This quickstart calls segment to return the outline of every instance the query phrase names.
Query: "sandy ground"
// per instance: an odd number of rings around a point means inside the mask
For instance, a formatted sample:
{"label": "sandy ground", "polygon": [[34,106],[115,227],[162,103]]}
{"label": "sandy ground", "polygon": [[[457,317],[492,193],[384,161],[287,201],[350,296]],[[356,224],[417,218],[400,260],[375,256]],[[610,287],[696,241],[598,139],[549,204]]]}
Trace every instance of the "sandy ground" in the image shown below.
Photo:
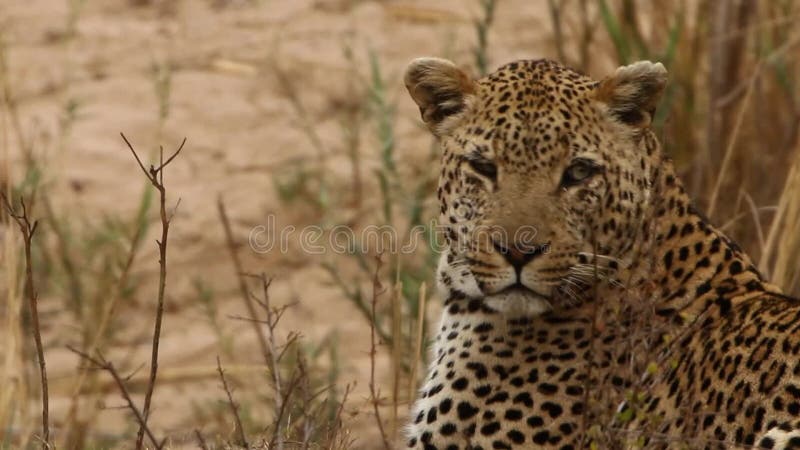
{"label": "sandy ground", "polygon": [[[42,162],[57,213],[75,219],[75,227],[90,226],[106,216],[131,217],[146,183],[118,134],[122,130],[146,157],[161,144],[170,152],[186,136],[189,143],[167,174],[170,201],[182,200],[173,222],[169,245],[168,304],[160,357],[163,379],[156,391],[152,421],[157,432],[171,436],[175,443],[192,441],[194,403],[220,400],[224,396],[214,375],[215,358],[220,352],[217,336],[198,305],[194,282],[199,279],[215,293],[223,333],[236,336],[232,366],[256,365],[260,359],[248,324],[227,317],[243,313],[216,209],[216,196],[223,195],[238,239],[244,241],[252,228],[274,213],[278,224],[303,226],[320,220],[314,209],[281,205],[272,178],[297,161],[318,162],[319,152],[310,142],[276,72],[286,73],[321,141],[334,189],[346,192],[352,175],[342,139],[341,110],[364,95],[363,80],[369,77],[368,51],[378,56],[390,99],[395,105],[398,163],[411,165],[429,151],[430,139],[420,127],[416,108],[407,98],[400,79],[406,62],[420,55],[444,55],[470,65],[475,40],[472,22],[479,12],[478,1],[424,1],[270,0],[258,1],[87,1],[74,18],[74,39],[64,39],[71,25],[69,0],[7,0],[0,7],[0,24],[7,47],[11,91],[19,106],[23,126]],[[342,383],[357,382],[348,411],[364,411],[369,365],[369,326],[319,267],[319,260],[291,247],[287,253],[256,254],[245,247],[242,253],[247,271],[268,273],[273,277],[272,298],[275,303],[300,302],[286,316],[283,330],[299,330],[311,345],[338,333]],[[553,57],[545,1],[501,0],[489,39],[490,66],[522,57]],[[135,304],[122,306],[116,323],[127,343],[111,354],[127,367],[136,368],[148,361],[157,271],[157,215],[154,207],[150,215],[152,226],[133,270],[140,284]],[[74,318],[63,310],[63,300],[50,295],[42,298],[46,353],[52,384],[52,418],[58,436],[79,361],[64,346],[76,341]],[[129,430],[129,419],[116,392],[110,388],[95,429],[111,435]],[[375,204],[376,191],[370,172],[379,160],[373,122],[365,122],[360,150],[364,160],[366,205]],[[161,124],[153,69],[160,66],[171,70],[168,116]],[[4,128],[13,182],[20,181],[21,155],[14,134]],[[371,448],[370,414],[364,412],[352,421],[361,448]],[[75,103],[75,116],[68,131],[59,129],[68,103]],[[380,380],[386,380],[389,365],[383,353],[378,359]],[[342,220],[359,215],[358,211],[342,210],[330,216]],[[28,412],[35,425],[36,404]],[[345,48],[352,49],[352,60],[345,57]]]}

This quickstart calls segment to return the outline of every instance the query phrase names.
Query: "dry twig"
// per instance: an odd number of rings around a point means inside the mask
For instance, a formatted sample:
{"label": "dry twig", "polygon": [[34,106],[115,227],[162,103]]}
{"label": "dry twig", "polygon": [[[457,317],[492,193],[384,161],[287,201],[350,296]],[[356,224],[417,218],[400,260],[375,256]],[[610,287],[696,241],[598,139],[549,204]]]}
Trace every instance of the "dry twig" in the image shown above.
{"label": "dry twig", "polygon": [[97,368],[106,371],[111,375],[127,404],[128,409],[133,413],[143,432],[151,441],[157,450],[162,449],[167,438],[160,441],[157,440],[152,432],[147,425],[145,416],[135,405],[124,383],[123,379],[112,363],[108,361],[100,354],[96,358],[86,353],[67,345],[68,349],[93,365]]}
{"label": "dry twig", "polygon": [[253,297],[266,312],[266,323],[268,330],[268,351],[269,357],[267,361],[273,380],[273,388],[275,392],[275,407],[278,412],[275,421],[275,431],[270,442],[269,448],[275,448],[283,450],[284,446],[283,419],[288,401],[303,375],[297,376],[293,373],[286,388],[282,379],[280,371],[280,362],[285,352],[299,337],[299,333],[290,333],[281,351],[275,337],[275,330],[282,317],[289,305],[279,308],[273,308],[270,304],[269,288],[272,281],[263,272],[259,278],[261,282],[263,299],[259,300]]}
{"label": "dry twig", "polygon": [[745,79],[746,87],[740,108],[736,116],[734,124],[722,158],[721,168],[714,184],[706,213],[709,217],[713,217],[718,203],[719,195],[721,191],[723,181],[733,158],[734,151],[745,114],[749,106],[750,99],[758,81],[763,73],[762,68],[767,65],[793,48],[800,45],[800,35],[796,35],[771,52],[765,57],[758,60],[749,79]]}
{"label": "dry twig", "polygon": [[385,432],[379,409],[380,397],[380,393],[375,384],[375,375],[376,339],[375,327],[376,315],[376,306],[378,297],[384,293],[386,289],[382,285],[380,281],[379,274],[382,264],[381,255],[376,255],[376,267],[373,279],[373,293],[371,303],[370,338],[371,338],[370,355],[370,380],[369,384],[370,398],[383,445],[386,450],[391,448]]}
{"label": "dry twig", "polygon": [[[274,420],[274,431],[267,448],[282,450],[286,444],[284,419],[289,412],[289,401],[295,390],[302,382],[307,381],[307,374],[302,361],[298,360],[298,370],[293,370],[288,379],[284,380],[280,370],[280,365],[285,354],[297,341],[301,337],[300,333],[290,332],[283,343],[279,344],[276,337],[277,327],[284,314],[295,303],[291,303],[278,307],[273,307],[270,302],[269,288],[272,280],[263,273],[259,275],[247,274],[242,272],[230,231],[229,223],[224,208],[220,202],[220,215],[225,226],[229,244],[240,281],[243,297],[252,308],[248,307],[250,317],[244,317],[233,315],[229,318],[250,322],[256,327],[259,338],[263,340],[263,352],[271,379],[274,396],[276,416]],[[248,292],[246,277],[251,277],[261,281],[262,299]],[[264,311],[265,319],[260,319],[254,305],[260,306]],[[267,334],[265,336],[260,325],[266,325]]]}
{"label": "dry twig", "polygon": [[223,227],[226,240],[226,245],[229,251],[237,278],[240,294],[251,320],[252,325],[263,357],[267,365],[271,365],[271,354],[264,331],[257,319],[256,309],[248,288],[247,283],[241,261],[238,254],[238,246],[234,238],[230,223],[222,198],[218,195],[217,202],[218,211]]}
{"label": "dry twig", "polygon": [[564,45],[564,38],[562,16],[564,1],[548,0],[548,8],[553,29],[553,35],[559,61],[566,62],[567,60]]}
{"label": "dry twig", "polygon": [[203,450],[209,450],[209,448],[203,436],[199,430],[195,428],[194,433],[197,439],[199,447]]}
{"label": "dry twig", "polygon": [[166,281],[166,274],[167,242],[170,222],[180,202],[180,198],[171,215],[167,215],[166,206],[166,190],[163,178],[164,170],[180,153],[186,142],[186,138],[184,138],[177,150],[164,162],[163,146],[159,149],[159,167],[151,165],[149,169],[145,168],[133,147],[124,134],[119,133],[125,142],[145,175],[152,185],[158,190],[160,199],[160,214],[162,229],[161,239],[157,243],[160,255],[159,260],[160,270],[156,317],[152,342],[151,355],[150,377],[144,398],[143,416],[137,436],[136,446],[137,450],[142,448],[143,440],[150,409],[151,402],[157,376],[158,364],[159,344],[163,317]]}
{"label": "dry twig", "polygon": [[275,430],[270,440],[268,448],[274,448],[283,450],[285,443],[283,420],[287,412],[288,401],[304,375],[303,373],[299,374],[293,372],[285,388],[283,394],[276,389],[275,400],[278,413],[275,419]]}
{"label": "dry twig", "polygon": [[353,387],[349,382],[345,387],[345,391],[339,404],[333,424],[333,431],[330,436],[329,434],[327,450],[332,450],[335,448],[339,448],[341,447],[336,445],[342,443],[338,441],[341,439],[339,432],[343,428],[342,415],[344,410],[344,406]]}
{"label": "dry twig", "polygon": [[[591,383],[594,361],[596,349],[594,345],[596,341],[596,336],[600,311],[596,301],[591,302],[592,307],[589,325],[589,341],[591,344],[587,350],[586,357],[589,362],[586,379],[583,386],[583,405],[589,405],[590,395],[594,387]],[[589,428],[589,408],[585,408],[581,416],[579,448],[584,448],[589,438],[587,432]],[[597,288],[600,281],[598,270],[597,246],[594,244],[593,259],[593,268],[594,272],[593,276],[592,293],[593,298],[598,299],[598,293]]]}
{"label": "dry twig", "polygon": [[415,394],[418,388],[417,381],[418,377],[419,363],[422,359],[422,352],[425,329],[426,295],[427,287],[425,281],[420,285],[416,329],[416,333],[414,349],[414,355],[410,372],[409,381],[410,379],[408,396],[413,406],[413,401],[416,397]]}
{"label": "dry twig", "polygon": [[8,215],[16,221],[23,236],[25,259],[25,290],[29,303],[33,332],[39,363],[42,394],[42,448],[48,450],[50,437],[49,428],[49,398],[46,366],[41,335],[38,308],[38,295],[34,288],[31,254],[31,245],[33,236],[37,228],[38,221],[30,222],[24,198],[20,198],[21,213],[17,213],[5,195],[0,193]]}
{"label": "dry twig", "polygon": [[248,445],[246,437],[239,413],[239,407],[233,398],[232,392],[228,384],[223,371],[219,357],[217,355],[217,369],[228,400],[228,404],[231,410],[231,412],[235,420],[236,429],[238,430],[238,440],[237,444],[248,448]]}

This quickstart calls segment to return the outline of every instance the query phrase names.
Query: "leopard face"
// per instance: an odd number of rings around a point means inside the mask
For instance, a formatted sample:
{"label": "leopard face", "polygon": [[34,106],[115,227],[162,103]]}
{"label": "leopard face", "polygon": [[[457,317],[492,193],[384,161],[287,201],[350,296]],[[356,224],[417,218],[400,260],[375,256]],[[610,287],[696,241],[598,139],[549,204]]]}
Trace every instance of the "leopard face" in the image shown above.
{"label": "leopard face", "polygon": [[414,60],[406,73],[405,84],[420,109],[424,121],[440,141],[443,154],[438,191],[440,222],[447,242],[438,267],[438,282],[443,297],[485,298],[491,308],[502,311],[536,314],[576,303],[602,269],[602,278],[613,279],[628,263],[644,226],[642,214],[649,206],[654,167],[655,138],[648,126],[667,77],[663,65],[644,62],[626,66],[598,82],[548,60],[520,61],[506,65],[487,77],[475,82],[449,61],[432,58]]}

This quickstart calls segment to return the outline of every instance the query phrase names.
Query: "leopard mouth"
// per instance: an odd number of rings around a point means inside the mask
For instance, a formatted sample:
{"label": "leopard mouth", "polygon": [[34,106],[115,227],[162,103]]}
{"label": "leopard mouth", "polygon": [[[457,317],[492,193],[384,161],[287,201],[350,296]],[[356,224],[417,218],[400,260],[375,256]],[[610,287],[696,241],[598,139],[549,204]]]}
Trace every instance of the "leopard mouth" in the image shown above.
{"label": "leopard mouth", "polygon": [[490,309],[510,315],[521,316],[538,316],[552,310],[551,297],[544,295],[518,282],[494,294],[488,295],[485,299],[485,303]]}
{"label": "leopard mouth", "polygon": [[552,300],[551,296],[546,295],[539,292],[522,284],[521,282],[517,281],[516,283],[503,289],[492,295],[508,294],[512,294],[529,296],[537,298],[548,301]]}

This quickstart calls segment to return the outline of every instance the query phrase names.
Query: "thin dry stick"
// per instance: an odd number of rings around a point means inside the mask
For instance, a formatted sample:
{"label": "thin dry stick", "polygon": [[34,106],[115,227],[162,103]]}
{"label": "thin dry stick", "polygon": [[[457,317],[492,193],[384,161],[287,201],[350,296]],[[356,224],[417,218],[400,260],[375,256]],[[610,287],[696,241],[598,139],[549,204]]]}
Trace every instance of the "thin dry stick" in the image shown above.
{"label": "thin dry stick", "polygon": [[248,289],[247,283],[241,261],[238,254],[238,246],[235,241],[228,216],[223,202],[221,196],[218,196],[217,201],[218,212],[224,229],[226,244],[228,249],[233,263],[237,278],[240,294],[250,317],[253,330],[256,335],[259,346],[266,364],[270,365],[272,361],[271,354],[264,331],[260,324],[256,319],[258,318],[253,300]]}
{"label": "thin dry stick", "polygon": [[[27,378],[16,375],[20,369],[18,362],[21,358],[23,326],[21,302],[24,300],[17,295],[17,278],[14,270],[5,270],[6,282],[6,299],[5,309],[7,313],[4,319],[4,352],[3,364],[0,370],[0,382],[4,386],[0,391],[0,424],[9,424],[11,418],[18,414],[27,417]],[[4,29],[0,31],[0,106],[5,113],[0,115],[0,146],[2,150],[0,161],[11,161],[9,150],[9,119],[12,111],[8,78],[7,49]],[[3,239],[4,249],[4,260],[7,268],[16,267],[16,262],[19,257],[11,233],[4,233]],[[0,170],[0,188],[10,196],[12,191],[10,164],[3,164]],[[25,424],[22,431],[24,438],[20,443],[23,448],[27,445],[29,424]],[[4,214],[0,214],[0,224],[11,226],[11,219]],[[7,380],[18,379],[18,386],[9,385]],[[5,437],[0,431],[0,440]],[[15,403],[20,408],[12,408]]]}
{"label": "thin dry stick", "polygon": [[344,407],[352,388],[351,384],[348,383],[345,388],[345,391],[342,397],[342,399],[337,409],[336,415],[333,424],[333,430],[331,435],[329,435],[328,441],[327,450],[333,450],[336,448],[338,448],[336,444],[339,437],[339,433],[343,426],[342,419],[342,415]]}
{"label": "thin dry stick", "polygon": [[[710,37],[708,53],[708,61],[710,69],[708,73],[707,88],[709,94],[706,140],[706,151],[701,154],[702,159],[695,166],[692,183],[695,188],[702,186],[703,178],[707,176],[711,163],[715,164],[725,156],[720,153],[732,123],[733,110],[721,102],[723,96],[736,90],[733,86],[737,81],[739,72],[746,62],[742,56],[746,53],[744,36],[726,41],[715,39],[716,36],[724,34],[731,29],[740,29],[746,27],[750,21],[752,14],[746,14],[756,2],[724,2],[710,2],[708,10],[710,17]],[[731,145],[732,140],[728,141],[727,148]]]}
{"label": "thin dry stick", "polygon": [[221,364],[219,356],[217,356],[217,369],[225,391],[232,414],[235,420],[235,425],[238,432],[238,444],[247,448],[248,444],[239,413],[239,405],[233,400],[232,392],[225,377]]}
{"label": "thin dry stick", "polygon": [[[249,317],[230,316],[235,319],[244,320],[259,325],[267,325],[268,337],[264,337],[266,364],[271,375],[274,392],[275,409],[278,413],[275,420],[275,429],[267,448],[282,450],[285,444],[283,433],[283,419],[288,401],[304,374],[300,373],[300,379],[294,372],[289,379],[288,383],[284,383],[280,370],[280,364],[286,351],[299,339],[300,333],[291,332],[281,346],[277,342],[275,332],[278,324],[286,310],[293,304],[289,304],[279,307],[272,307],[270,303],[269,288],[272,280],[263,273],[259,275],[245,274],[241,270],[237,271],[247,304],[253,305],[254,301],[265,310],[266,319],[258,319],[254,305]],[[259,279],[261,283],[263,299],[259,299],[248,292],[245,277],[251,277]],[[234,264],[240,269],[241,265],[235,252],[235,248],[224,208],[220,202],[220,214],[226,227],[226,234],[230,238],[228,242],[229,248],[233,249]],[[258,326],[258,335],[262,336],[262,329]]]}
{"label": "thin dry stick", "polygon": [[761,69],[761,61],[756,66],[747,89],[739,111],[737,115],[735,124],[723,158],[722,165],[711,195],[707,212],[709,217],[713,217],[717,203],[718,197],[723,180],[732,159],[733,149],[736,145],[738,136],[743,120],[746,111],[757,79]]}
{"label": "thin dry stick", "polygon": [[20,198],[21,214],[17,214],[4,193],[0,193],[7,212],[17,223],[23,236],[25,259],[25,290],[29,303],[34,337],[39,363],[42,394],[42,448],[48,450],[50,437],[49,426],[49,398],[46,366],[41,335],[38,308],[38,296],[34,286],[32,269],[31,248],[32,239],[39,221],[30,222],[24,198]]}
{"label": "thin dry stick", "polygon": [[420,360],[421,362],[424,331],[424,327],[426,299],[426,284],[424,281],[420,286],[418,305],[416,336],[412,366],[410,374],[409,391],[408,395],[409,401],[409,405],[413,405],[413,402],[416,397],[418,370]]}
{"label": "thin dry stick", "polygon": [[783,186],[777,209],[770,228],[759,263],[759,269],[764,273],[771,274],[771,270],[769,270],[769,266],[779,233],[782,228],[782,224],[790,199],[795,192],[790,189],[794,181],[796,172],[800,167],[800,146],[798,146],[798,150],[796,150],[794,162],[790,168]]}
{"label": "thin dry stick", "polygon": [[712,217],[716,207],[718,197],[725,174],[732,159],[733,149],[736,143],[746,110],[757,80],[760,78],[762,68],[765,63],[769,64],[776,58],[782,55],[800,43],[800,33],[787,41],[764,58],[758,61],[749,80],[743,101],[737,116],[733,131],[725,151],[721,168],[711,195],[707,212],[708,217]]}
{"label": "thin dry stick", "polygon": [[[591,380],[593,374],[592,370],[594,366],[593,361],[595,357],[595,344],[597,328],[598,324],[599,308],[596,301],[591,301],[592,306],[590,326],[589,341],[591,344],[587,352],[587,359],[589,362],[586,380],[583,387],[583,405],[590,405]],[[581,416],[580,441],[578,448],[583,448],[588,437],[589,421],[589,409],[587,406],[584,410]],[[593,298],[597,300],[598,294],[597,288],[600,279],[598,272],[597,246],[594,245],[593,253],[594,267],[594,281],[592,286],[593,292]]]}
{"label": "thin dry stick", "polygon": [[297,361],[297,365],[301,374],[303,375],[301,389],[302,396],[300,406],[300,411],[296,420],[303,417],[302,426],[295,426],[295,429],[302,433],[302,440],[298,443],[296,439],[295,449],[303,450],[308,450],[311,443],[312,436],[317,428],[316,419],[324,407],[324,402],[320,402],[314,407],[313,402],[317,397],[330,390],[332,386],[324,386],[316,391],[312,389],[305,360],[301,352],[298,352]]}
{"label": "thin dry stick", "polygon": [[112,362],[108,361],[99,353],[97,357],[93,357],[87,353],[83,352],[68,345],[67,348],[80,357],[89,362],[97,368],[106,371],[111,375],[127,404],[128,409],[133,413],[143,432],[151,441],[157,450],[161,449],[166,441],[166,438],[160,441],[157,440],[152,432],[147,425],[144,415],[139,410],[134,403],[124,383],[123,379],[119,374]]}
{"label": "thin dry stick", "polygon": [[403,365],[402,364],[401,330],[402,324],[401,302],[402,296],[402,284],[399,279],[400,269],[398,265],[395,285],[392,290],[391,301],[392,313],[391,317],[392,321],[392,370],[393,374],[392,387],[392,408],[390,432],[392,437],[397,436],[398,426],[398,408],[400,385],[400,378]]}
{"label": "thin dry stick", "polygon": [[180,198],[173,211],[169,216],[166,209],[166,190],[163,178],[165,169],[180,153],[186,142],[185,137],[174,154],[164,161],[163,147],[160,148],[158,168],[152,165],[146,170],[135,150],[124,134],[120,133],[142,171],[150,182],[159,191],[160,205],[160,216],[162,227],[161,241],[157,241],[160,256],[159,261],[159,282],[156,317],[151,350],[151,357],[150,376],[145,395],[143,411],[143,419],[140,423],[140,427],[137,434],[136,449],[141,450],[143,444],[145,429],[149,415],[150,407],[157,376],[158,364],[159,344],[163,318],[167,268],[167,243],[170,221],[180,202]]}
{"label": "thin dry stick", "polygon": [[757,206],[750,195],[746,191],[741,191],[744,195],[745,199],[748,204],[754,223],[756,230],[756,235],[758,239],[759,247],[759,251],[763,253],[765,246],[765,241]]}
{"label": "thin dry stick", "polygon": [[579,0],[580,16],[580,23],[581,37],[579,43],[580,65],[580,69],[585,72],[588,72],[588,69],[590,57],[590,48],[594,40],[594,33],[600,16],[596,14],[593,20],[589,20],[589,9],[588,0]]}
{"label": "thin dry stick", "polygon": [[[780,227],[781,227],[780,238],[774,248],[777,252],[771,268],[772,281],[783,288],[791,291],[794,287],[795,280],[797,276],[795,261],[796,261],[795,250],[798,246],[798,235],[797,230],[800,228],[798,222],[798,203],[795,197],[790,194],[790,200],[781,214]],[[788,180],[788,190],[796,195],[798,191],[798,180],[797,161],[795,161],[795,165],[790,172]],[[798,142],[798,149],[800,149],[800,142]]]}
{"label": "thin dry stick", "polygon": [[194,432],[198,442],[198,444],[202,450],[209,450],[209,448],[204,438],[201,433],[198,429],[195,429]]}
{"label": "thin dry stick", "polygon": [[280,450],[284,449],[283,422],[283,417],[286,406],[291,395],[299,380],[293,376],[284,392],[284,385],[280,371],[280,363],[284,354],[299,337],[298,333],[291,333],[280,351],[275,336],[275,330],[283,314],[289,305],[279,308],[273,308],[270,304],[269,288],[271,284],[271,280],[263,272],[260,276],[263,299],[259,303],[266,313],[268,330],[268,348],[265,357],[273,379],[273,385],[276,411],[279,411],[275,423],[275,430],[269,448],[276,448]]}
{"label": "thin dry stick", "polygon": [[388,450],[391,448],[385,432],[379,410],[379,399],[380,394],[375,385],[375,373],[376,341],[375,325],[376,319],[376,306],[378,297],[384,293],[385,289],[380,282],[379,273],[382,266],[381,254],[376,255],[376,267],[373,279],[373,293],[371,303],[371,310],[370,333],[371,342],[370,353],[370,379],[369,386],[371,401],[374,411],[375,417],[380,433],[384,448]]}
{"label": "thin dry stick", "polygon": [[298,376],[296,369],[290,377],[283,394],[276,392],[276,402],[279,406],[277,415],[275,419],[275,430],[267,448],[271,449],[275,448],[281,450],[284,448],[285,440],[283,433],[283,420],[286,413],[287,405],[295,389],[302,380],[303,375],[301,372]]}
{"label": "thin dry stick", "polygon": [[548,0],[548,8],[553,29],[553,34],[558,57],[558,61],[567,62],[564,46],[564,37],[562,23],[563,1]]}

